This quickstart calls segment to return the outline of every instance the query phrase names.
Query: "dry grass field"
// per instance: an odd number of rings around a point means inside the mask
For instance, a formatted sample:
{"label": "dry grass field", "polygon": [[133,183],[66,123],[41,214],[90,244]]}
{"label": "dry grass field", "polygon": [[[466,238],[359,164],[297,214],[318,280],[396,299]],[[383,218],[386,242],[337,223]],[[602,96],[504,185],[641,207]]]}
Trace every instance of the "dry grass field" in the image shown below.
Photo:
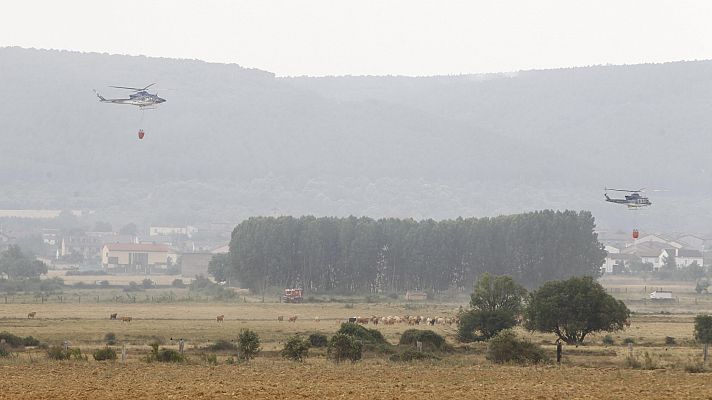
{"label": "dry grass field", "polygon": [[[313,350],[305,363],[285,361],[278,354],[287,337],[321,331],[329,336],[350,316],[401,315],[454,316],[459,305],[454,303],[316,303],[300,304],[260,303],[261,299],[245,297],[244,302],[218,303],[190,302],[151,302],[145,299],[164,293],[166,289],[154,289],[136,294],[146,301],[133,303],[91,300],[96,293],[109,293],[104,290],[73,291],[84,296],[81,303],[67,290],[64,296],[71,301],[38,303],[37,299],[0,305],[0,330],[23,336],[31,335],[50,345],[65,342],[89,355],[89,361],[50,361],[42,349],[28,349],[10,358],[0,358],[0,398],[18,399],[57,398],[248,398],[372,398],[407,399],[433,397],[444,398],[627,398],[712,398],[709,373],[688,373],[684,368],[700,360],[701,348],[693,342],[693,318],[696,313],[712,309],[712,304],[705,296],[694,293],[689,283],[678,284],[679,299],[673,304],[643,302],[645,283],[610,279],[603,282],[612,294],[625,300],[634,312],[631,327],[611,335],[616,344],[603,345],[603,334],[589,337],[585,346],[564,346],[564,364],[526,367],[494,365],[484,358],[485,344],[458,345],[455,339],[456,327],[445,324],[427,327],[441,334],[457,348],[455,354],[443,355],[440,361],[398,363],[389,361],[387,355],[367,353],[359,363],[337,365],[325,359],[323,349]],[[257,359],[245,364],[227,365],[229,352],[217,352],[218,366],[205,362],[206,346],[218,340],[234,340],[243,328],[252,329],[260,335],[263,351]],[[147,363],[144,359],[150,349],[147,343],[159,339],[168,348],[178,348],[170,339],[185,338],[188,361],[182,364]],[[93,361],[90,352],[104,346],[103,336],[108,332],[114,332],[120,345],[127,345],[128,359],[126,363]],[[555,336],[518,330],[520,335],[542,345],[553,358]],[[376,326],[392,344],[396,344],[401,333],[411,326],[396,324]],[[634,339],[633,353],[644,369],[630,369],[625,361],[630,351],[622,340]],[[132,316],[132,323],[108,320],[111,313]],[[666,336],[675,338],[676,345],[665,345]],[[215,316],[225,314],[224,323],[216,323]],[[292,315],[297,315],[297,322],[286,321]],[[26,318],[29,312],[36,312],[35,319]],[[281,314],[285,321],[276,321]]]}

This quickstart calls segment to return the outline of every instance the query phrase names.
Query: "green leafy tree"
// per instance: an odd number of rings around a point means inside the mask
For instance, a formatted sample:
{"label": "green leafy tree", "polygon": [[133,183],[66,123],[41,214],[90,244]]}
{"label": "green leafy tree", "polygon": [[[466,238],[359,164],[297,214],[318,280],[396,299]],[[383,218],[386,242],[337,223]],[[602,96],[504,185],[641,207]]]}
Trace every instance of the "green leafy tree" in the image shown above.
{"label": "green leafy tree", "polygon": [[521,311],[522,301],[527,292],[525,288],[518,284],[509,276],[493,276],[485,272],[476,283],[471,298],[470,304],[473,309],[483,311],[507,311],[511,313],[516,314]]}
{"label": "green leafy tree", "polygon": [[20,247],[16,245],[11,245],[4,252],[0,253],[0,275],[5,275],[9,279],[36,278],[43,274],[47,274],[47,265],[43,262],[35,259],[33,256],[23,253]]}
{"label": "green leafy tree", "polygon": [[326,356],[338,363],[342,361],[348,360],[355,362],[362,358],[363,345],[361,341],[349,335],[341,333],[337,333],[330,339]]}
{"label": "green leafy tree", "polygon": [[254,331],[247,329],[240,331],[238,338],[238,355],[240,359],[245,360],[250,360],[256,357],[261,350],[260,345],[260,340],[258,335]]}
{"label": "green leafy tree", "polygon": [[712,316],[708,315],[696,315],[694,322],[694,331],[695,339],[700,342],[707,344],[712,343]]}
{"label": "green leafy tree", "polygon": [[461,314],[458,323],[458,331],[457,338],[462,342],[466,342],[487,340],[495,336],[500,331],[514,327],[517,322],[512,313],[503,310],[493,311],[488,311],[470,310]]}
{"label": "green leafy tree", "polygon": [[281,352],[282,357],[295,361],[301,361],[308,356],[308,351],[310,347],[310,343],[306,340],[299,336],[294,336],[289,338],[285,344],[284,348]]}
{"label": "green leafy tree", "polygon": [[458,337],[460,341],[488,340],[502,330],[510,328],[516,325],[518,316],[522,309],[522,302],[527,290],[517,283],[509,276],[492,276],[488,273],[484,273],[478,281],[471,296],[470,304],[472,309],[463,313],[460,317],[458,325]]}
{"label": "green leafy tree", "polygon": [[604,331],[611,332],[622,330],[629,322],[630,312],[623,302],[616,299],[606,293],[604,288],[591,277],[574,277],[564,281],[551,281],[546,283],[540,288],[531,293],[526,312],[526,327],[531,330],[554,333],[562,340],[570,344],[581,344],[589,333]]}
{"label": "green leafy tree", "polygon": [[120,228],[119,233],[123,235],[136,235],[138,230],[136,224],[132,223],[129,223]]}
{"label": "green leafy tree", "polygon": [[699,294],[706,293],[708,292],[708,288],[710,285],[710,281],[706,278],[702,278],[704,279],[700,279],[696,281],[695,291]]}
{"label": "green leafy tree", "polygon": [[215,278],[216,281],[221,282],[228,281],[230,277],[231,269],[232,267],[229,254],[214,254],[211,259],[208,266],[208,273]]}

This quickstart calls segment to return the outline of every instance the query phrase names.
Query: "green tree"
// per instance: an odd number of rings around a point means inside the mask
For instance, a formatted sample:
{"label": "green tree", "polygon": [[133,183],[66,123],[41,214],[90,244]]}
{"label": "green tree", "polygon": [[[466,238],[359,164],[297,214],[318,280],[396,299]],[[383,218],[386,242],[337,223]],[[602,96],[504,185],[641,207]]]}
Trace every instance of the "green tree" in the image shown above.
{"label": "green tree", "polygon": [[704,278],[697,280],[695,290],[698,294],[705,293],[709,292],[708,291],[708,287],[711,285],[710,284],[709,280],[707,278]]}
{"label": "green tree", "polygon": [[216,281],[221,282],[228,281],[230,277],[232,267],[229,254],[214,254],[211,259],[208,266],[208,273],[215,278]]}
{"label": "green tree", "polygon": [[492,276],[488,273],[484,273],[477,282],[472,293],[470,304],[472,309],[464,313],[460,317],[458,325],[458,337],[460,341],[488,340],[502,330],[510,328],[516,325],[518,316],[522,309],[522,301],[526,293],[526,289],[517,283],[509,276]]}
{"label": "green tree", "polygon": [[240,359],[245,360],[250,360],[256,357],[261,350],[260,345],[260,340],[258,335],[254,331],[247,329],[240,331],[238,338],[238,355]]}
{"label": "green tree", "polygon": [[457,338],[462,342],[466,342],[488,340],[503,330],[511,328],[516,325],[516,320],[512,313],[503,310],[493,311],[488,311],[470,310],[461,314],[458,323],[458,331]]}
{"label": "green tree", "polygon": [[477,282],[471,295],[471,299],[470,304],[473,309],[483,311],[505,311],[515,314],[521,312],[522,301],[527,292],[525,288],[518,284],[509,276],[493,276],[485,272]]}
{"label": "green tree", "polygon": [[281,352],[282,357],[295,361],[301,361],[308,356],[308,352],[310,345],[309,341],[306,340],[299,336],[294,336],[289,338],[285,344],[284,348]]}
{"label": "green tree", "polygon": [[123,235],[136,235],[138,230],[136,224],[132,223],[129,223],[120,228],[119,233]]}
{"label": "green tree", "polygon": [[574,277],[564,281],[551,281],[546,283],[540,288],[531,293],[525,313],[526,317],[526,327],[530,330],[555,333],[562,340],[570,344],[580,344],[589,333],[602,331],[611,332],[623,329],[629,322],[630,312],[623,302],[616,299],[606,293],[604,288],[591,277]]}
{"label": "green tree", "polygon": [[20,247],[16,245],[11,245],[4,252],[0,253],[0,275],[5,275],[9,279],[32,278],[36,278],[43,274],[47,274],[47,265],[43,262],[35,259],[33,256],[23,253]]}
{"label": "green tree", "polygon": [[363,344],[361,341],[349,335],[341,333],[336,333],[330,340],[328,345],[327,356],[338,363],[342,361],[348,360],[355,362],[362,358]]}
{"label": "green tree", "polygon": [[708,315],[696,315],[694,322],[694,332],[695,340],[707,344],[712,343],[712,316]]}

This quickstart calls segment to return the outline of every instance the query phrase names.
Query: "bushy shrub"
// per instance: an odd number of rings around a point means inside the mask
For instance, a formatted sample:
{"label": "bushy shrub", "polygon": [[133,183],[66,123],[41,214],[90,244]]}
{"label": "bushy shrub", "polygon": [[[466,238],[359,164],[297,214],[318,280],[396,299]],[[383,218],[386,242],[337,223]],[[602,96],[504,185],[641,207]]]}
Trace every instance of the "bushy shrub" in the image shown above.
{"label": "bushy shrub", "polygon": [[253,331],[247,329],[241,331],[238,336],[238,355],[240,359],[245,360],[249,360],[255,358],[260,351],[260,340],[258,335]]}
{"label": "bushy shrub", "polygon": [[215,342],[207,347],[208,350],[215,351],[233,351],[237,350],[237,346],[232,342],[225,340],[220,339]]}
{"label": "bushy shrub", "polygon": [[309,342],[311,346],[316,347],[326,347],[328,344],[328,339],[326,335],[319,333],[313,333],[309,335]]}
{"label": "bushy shrub", "polygon": [[234,299],[238,297],[237,293],[233,290],[213,282],[207,278],[198,275],[188,286],[190,291],[199,293],[203,295],[210,296],[217,300],[227,300]]}
{"label": "bushy shrub", "polygon": [[146,360],[149,362],[155,361],[162,362],[181,362],[185,361],[185,357],[177,351],[172,349],[164,349],[166,348],[159,349],[159,344],[156,342],[150,344],[152,350],[150,354],[148,355]]}
{"label": "bushy shrub", "polygon": [[471,310],[460,314],[458,325],[458,340],[462,342],[484,341],[489,339],[502,330],[511,328],[516,325],[516,320],[514,314],[509,311],[500,310],[494,311]]}
{"label": "bushy shrub", "polygon": [[390,361],[399,362],[406,362],[424,360],[440,360],[440,358],[432,354],[418,351],[408,350],[404,352],[399,354],[395,354],[390,357]]}
{"label": "bushy shrub", "polygon": [[702,373],[707,371],[706,367],[705,366],[701,361],[697,360],[689,360],[684,366],[684,370],[689,373]]}
{"label": "bushy shrub", "polygon": [[363,345],[361,341],[356,339],[352,336],[342,333],[336,333],[329,341],[327,353],[327,357],[338,363],[342,361],[349,360],[353,362],[360,360],[362,356]]}
{"label": "bushy shrub", "polygon": [[623,344],[635,344],[635,339],[633,338],[628,337],[623,339]]}
{"label": "bushy shrub", "polygon": [[126,292],[136,292],[144,290],[144,289],[135,282],[134,281],[130,281],[128,286],[123,288],[123,291]]}
{"label": "bushy shrub", "polygon": [[308,352],[310,345],[310,343],[299,336],[294,336],[289,338],[285,344],[284,348],[281,352],[282,357],[295,361],[301,361],[308,356]]}
{"label": "bushy shrub", "polygon": [[39,346],[40,343],[39,340],[31,336],[26,336],[28,337],[23,338],[23,345],[26,346]]}
{"label": "bushy shrub", "polygon": [[602,340],[602,343],[606,345],[614,345],[615,343],[615,342],[614,338],[610,335],[605,335]]}
{"label": "bushy shrub", "polygon": [[32,336],[22,337],[12,334],[8,332],[0,332],[0,341],[4,340],[6,344],[11,347],[16,348],[24,346],[39,346],[40,342]]}
{"label": "bushy shrub", "polygon": [[47,350],[47,354],[48,358],[55,360],[68,360],[73,357],[76,360],[87,360],[87,357],[82,354],[80,348],[72,348],[65,350],[60,346],[50,346]]}
{"label": "bushy shrub", "polygon": [[186,286],[186,285],[182,279],[176,278],[178,279],[174,279],[171,284],[173,287],[180,288],[185,288]]}
{"label": "bushy shrub", "polygon": [[107,346],[108,347],[106,347],[102,349],[98,349],[93,352],[93,357],[96,361],[115,360],[117,359],[117,354],[115,350]]}
{"label": "bushy shrub", "polygon": [[407,329],[401,336],[399,342],[400,345],[416,345],[416,342],[422,342],[424,347],[441,350],[445,344],[445,339],[440,335],[430,330]]}
{"label": "bushy shrub", "polygon": [[548,361],[548,358],[540,346],[529,341],[518,339],[512,330],[503,330],[489,341],[486,356],[488,360],[498,363],[504,363],[511,362],[523,364],[528,363],[538,363]]}
{"label": "bushy shrub", "polygon": [[202,357],[206,364],[211,365],[217,365],[218,361],[217,360],[217,355],[215,354],[202,354]]}
{"label": "bushy shrub", "polygon": [[105,334],[104,339],[107,345],[115,345],[117,341],[117,339],[115,333],[111,332],[109,332]]}
{"label": "bushy shrub", "polygon": [[340,328],[336,333],[347,335],[357,339],[364,343],[375,344],[389,344],[385,339],[380,331],[376,329],[369,329],[362,326],[358,324],[350,323],[342,323]]}
{"label": "bushy shrub", "polygon": [[164,348],[159,350],[156,354],[156,360],[160,362],[182,362],[185,360],[184,356],[177,351],[172,349],[166,349]]}
{"label": "bushy shrub", "polygon": [[10,346],[4,343],[0,343],[0,357],[8,357],[11,355]]}
{"label": "bushy shrub", "polygon": [[665,344],[671,346],[676,344],[676,341],[674,337],[666,336],[665,339]]}

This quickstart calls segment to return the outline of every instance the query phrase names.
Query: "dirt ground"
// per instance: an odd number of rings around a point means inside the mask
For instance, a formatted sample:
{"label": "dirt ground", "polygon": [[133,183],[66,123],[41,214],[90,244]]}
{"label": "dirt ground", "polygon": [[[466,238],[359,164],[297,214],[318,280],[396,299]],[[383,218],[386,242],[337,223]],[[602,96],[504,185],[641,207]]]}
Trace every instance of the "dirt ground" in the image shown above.
{"label": "dirt ground", "polygon": [[[319,332],[331,336],[349,316],[399,315],[454,316],[460,304],[357,303],[321,303],[299,304],[262,303],[252,298],[248,302],[223,303],[179,302],[133,304],[76,300],[71,303],[0,303],[0,330],[23,336],[31,335],[50,345],[59,345],[65,340],[88,356],[88,361],[50,361],[44,350],[31,348],[0,360],[0,399],[123,399],[234,398],[279,399],[291,398],[328,399],[336,398],[359,399],[481,398],[486,399],[590,399],[712,398],[711,373],[687,373],[684,367],[701,358],[701,347],[693,342],[693,319],[697,308],[711,300],[685,293],[681,287],[679,291],[684,300],[674,305],[684,310],[671,314],[667,305],[643,304],[650,312],[635,312],[630,328],[612,334],[614,345],[603,344],[603,334],[587,336],[587,346],[564,346],[564,364],[526,367],[494,365],[484,358],[484,343],[461,346],[455,354],[444,355],[440,361],[404,363],[390,362],[387,355],[368,354],[358,363],[337,365],[325,359],[323,350],[314,350],[304,364],[287,361],[277,355],[289,336]],[[202,357],[208,353],[205,346],[217,340],[235,340],[238,332],[246,327],[260,334],[263,353],[248,364],[228,365],[229,352],[218,352],[218,365],[209,365]],[[178,364],[147,363],[143,359],[149,350],[148,343],[157,339],[163,341],[163,347],[178,349],[169,338],[185,338],[188,363]],[[129,355],[128,363],[93,361],[91,352],[104,346],[104,334],[114,332],[117,338],[117,351],[125,344]],[[551,334],[533,333],[517,328],[518,335],[541,345],[553,358],[555,337]],[[412,327],[404,324],[369,326],[378,329],[395,345],[403,331]],[[625,366],[629,350],[623,339],[635,341],[634,355],[641,363],[648,359],[650,370],[630,369]],[[455,325],[427,326],[457,346]],[[610,285],[619,297],[636,293],[640,289],[625,281],[620,287]],[[134,317],[131,323],[109,320],[111,312]],[[277,316],[298,316],[297,322],[277,321]],[[215,315],[225,314],[224,323],[217,323]],[[665,344],[666,337],[674,338],[675,345]],[[34,319],[26,318],[29,312],[37,312]]]}
{"label": "dirt ground", "polygon": [[219,399],[278,399],[297,398],[320,399],[413,399],[426,398],[449,399],[624,399],[668,398],[673,399],[712,398],[712,390],[708,374],[690,374],[674,371],[640,371],[605,368],[553,367],[528,367],[414,364],[396,366],[386,361],[368,361],[355,364],[336,365],[323,360],[309,360],[302,364],[279,360],[257,359],[247,365],[223,365],[212,367],[197,365],[165,365],[140,363],[116,364],[42,362],[30,365],[0,365],[0,399],[180,399],[184,398]]}

